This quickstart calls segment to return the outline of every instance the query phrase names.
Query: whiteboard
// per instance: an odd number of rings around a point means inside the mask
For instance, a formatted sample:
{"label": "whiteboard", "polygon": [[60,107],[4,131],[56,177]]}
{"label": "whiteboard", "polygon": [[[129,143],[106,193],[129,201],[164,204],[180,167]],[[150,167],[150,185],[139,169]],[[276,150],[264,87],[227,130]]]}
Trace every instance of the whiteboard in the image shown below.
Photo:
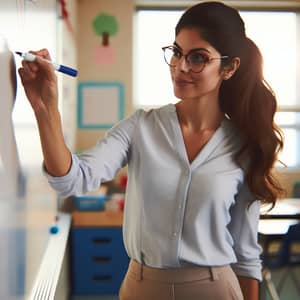
{"label": "whiteboard", "polygon": [[[56,0],[30,1],[19,0],[15,1],[7,0],[0,0],[0,7],[0,140],[0,279],[0,299],[10,300],[25,299],[31,290],[49,240],[49,228],[53,223],[57,211],[56,206],[56,194],[50,188],[41,170],[42,158],[37,129],[31,123],[23,124],[24,110],[16,111],[20,107],[29,106],[27,101],[21,93],[22,87],[19,81],[16,90],[12,81],[12,71],[16,77],[16,68],[14,64],[20,65],[20,59],[11,53],[17,51],[25,51],[44,47],[55,48],[56,44]],[[34,158],[39,161],[35,166],[28,164],[28,158]],[[47,34],[35,24],[47,24]],[[26,130],[31,133],[27,135],[23,134]],[[16,120],[12,117],[16,113]],[[28,114],[29,119],[33,114]]]}

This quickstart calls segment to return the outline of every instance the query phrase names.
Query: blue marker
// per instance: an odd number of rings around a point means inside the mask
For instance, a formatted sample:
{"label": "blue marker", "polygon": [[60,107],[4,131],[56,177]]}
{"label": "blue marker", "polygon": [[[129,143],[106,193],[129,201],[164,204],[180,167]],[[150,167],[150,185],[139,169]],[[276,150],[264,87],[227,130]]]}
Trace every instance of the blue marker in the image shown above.
{"label": "blue marker", "polygon": [[[46,59],[40,57],[42,60],[47,62],[53,66],[55,70],[56,70],[65,74],[75,77],[77,76],[78,71],[72,68],[62,65],[56,63]],[[17,54],[21,56],[25,61],[32,62],[36,59],[36,55],[26,52],[25,53],[19,52],[14,52]]]}

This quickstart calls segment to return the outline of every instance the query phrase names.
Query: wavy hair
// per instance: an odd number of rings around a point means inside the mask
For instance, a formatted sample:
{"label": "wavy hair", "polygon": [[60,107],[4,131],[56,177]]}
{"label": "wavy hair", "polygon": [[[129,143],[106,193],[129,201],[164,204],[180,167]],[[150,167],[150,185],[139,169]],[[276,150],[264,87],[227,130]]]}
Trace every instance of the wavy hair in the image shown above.
{"label": "wavy hair", "polygon": [[261,53],[255,43],[246,36],[244,23],[237,10],[220,2],[203,2],[188,9],[180,18],[175,29],[176,37],[182,28],[192,28],[198,30],[200,35],[216,49],[222,55],[227,55],[228,59],[222,61],[221,68],[230,64],[233,58],[240,57],[240,66],[232,77],[228,80],[224,80],[220,88],[219,102],[221,110],[229,117],[240,134],[242,141],[242,147],[236,156],[236,160],[242,167],[247,160],[246,179],[250,190],[255,197],[263,203],[270,203],[274,206],[277,198],[284,194],[284,190],[276,179],[272,172],[275,163],[278,159],[278,153],[283,149],[283,134],[279,128],[274,122],[274,116],[277,109],[277,104],[275,94],[263,78],[263,59]]}

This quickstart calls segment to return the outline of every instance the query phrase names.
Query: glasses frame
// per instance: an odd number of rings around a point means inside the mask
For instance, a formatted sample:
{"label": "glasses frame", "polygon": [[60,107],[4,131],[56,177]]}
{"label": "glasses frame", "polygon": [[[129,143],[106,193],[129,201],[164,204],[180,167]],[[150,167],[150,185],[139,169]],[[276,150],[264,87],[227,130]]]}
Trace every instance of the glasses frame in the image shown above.
{"label": "glasses frame", "polygon": [[[167,64],[171,67],[175,68],[183,56],[184,57],[186,65],[189,66],[190,64],[187,58],[191,53],[194,50],[189,51],[187,54],[183,54],[181,50],[177,47],[174,45],[171,45],[162,47],[164,54],[164,59]],[[171,64],[167,61],[166,57],[165,52],[168,49],[177,49],[178,51],[181,55],[176,64]],[[204,70],[205,66],[213,60],[215,60],[220,59],[220,60],[229,58],[229,56],[225,55],[223,55],[219,57],[211,57],[207,56],[207,61],[203,63],[203,65],[200,71],[194,71],[190,66],[188,70],[194,73],[200,73]],[[205,56],[204,54],[203,56]]]}

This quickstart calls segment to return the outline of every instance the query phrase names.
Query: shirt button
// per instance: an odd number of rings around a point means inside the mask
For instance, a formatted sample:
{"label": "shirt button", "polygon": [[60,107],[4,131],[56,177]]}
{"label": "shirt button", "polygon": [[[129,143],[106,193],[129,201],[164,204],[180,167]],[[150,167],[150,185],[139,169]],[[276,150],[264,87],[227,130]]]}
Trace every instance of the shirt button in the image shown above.
{"label": "shirt button", "polygon": [[176,237],[177,235],[177,233],[175,231],[173,234],[173,237]]}

